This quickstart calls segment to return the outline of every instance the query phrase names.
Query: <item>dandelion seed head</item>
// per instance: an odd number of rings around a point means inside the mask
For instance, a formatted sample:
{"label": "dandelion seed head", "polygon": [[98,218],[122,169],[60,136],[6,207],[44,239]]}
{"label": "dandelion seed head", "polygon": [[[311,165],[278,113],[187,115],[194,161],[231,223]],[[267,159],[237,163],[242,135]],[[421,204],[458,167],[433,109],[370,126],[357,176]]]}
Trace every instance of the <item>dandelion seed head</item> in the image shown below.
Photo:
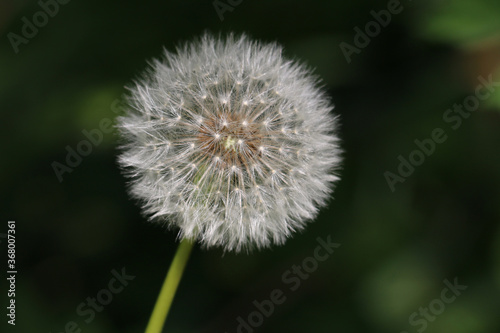
{"label": "dandelion seed head", "polygon": [[281,244],[294,232],[302,229],[317,216],[319,209],[325,206],[337,178],[335,174],[341,160],[336,132],[337,118],[332,115],[333,105],[318,87],[318,82],[303,65],[283,58],[280,45],[255,42],[244,36],[215,37],[205,34],[201,39],[186,44],[174,53],[166,52],[163,58],[153,62],[151,68],[130,89],[126,114],[118,119],[118,126],[125,142],[118,160],[130,179],[130,192],[141,202],[144,212],[150,219],[178,229],[180,237],[196,239],[206,247],[219,246],[227,250],[236,251],[267,247],[273,244]]}

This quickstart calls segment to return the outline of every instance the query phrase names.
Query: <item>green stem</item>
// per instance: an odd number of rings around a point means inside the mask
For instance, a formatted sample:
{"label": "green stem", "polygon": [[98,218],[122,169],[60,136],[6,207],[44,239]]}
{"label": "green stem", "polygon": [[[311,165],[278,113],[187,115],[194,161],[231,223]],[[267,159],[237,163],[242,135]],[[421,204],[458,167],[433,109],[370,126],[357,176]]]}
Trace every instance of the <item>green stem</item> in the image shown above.
{"label": "green stem", "polygon": [[193,242],[187,239],[183,239],[179,245],[168,272],[160,292],[145,332],[148,333],[161,333],[164,323],[166,319],[178,286],[193,246]]}

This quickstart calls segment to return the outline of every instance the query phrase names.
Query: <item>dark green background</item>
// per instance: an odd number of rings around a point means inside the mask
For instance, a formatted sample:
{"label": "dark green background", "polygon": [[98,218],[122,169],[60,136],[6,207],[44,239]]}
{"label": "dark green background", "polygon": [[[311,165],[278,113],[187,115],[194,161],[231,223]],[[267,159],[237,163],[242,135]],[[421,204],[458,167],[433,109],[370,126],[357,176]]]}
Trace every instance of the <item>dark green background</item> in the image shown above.
{"label": "dark green background", "polygon": [[[16,55],[8,39],[9,31],[20,35],[24,16],[30,20],[41,9],[36,1],[3,0],[0,4],[0,90],[2,162],[0,176],[2,187],[0,233],[6,233],[8,220],[17,220],[17,323],[14,332],[62,332],[67,321],[75,321],[84,332],[142,332],[176,247],[175,233],[144,222],[138,207],[127,195],[124,180],[116,164],[117,133],[104,133],[104,140],[60,183],[51,166],[54,161],[65,163],[67,145],[74,148],[85,138],[82,131],[98,128],[101,119],[117,117],[110,106],[125,93],[124,87],[146,67],[146,61],[204,32],[245,32],[254,38],[282,43],[288,57],[305,61],[320,76],[340,115],[345,162],[333,200],[313,224],[282,246],[250,254],[225,254],[220,250],[195,248],[166,325],[164,332],[236,332],[238,315],[246,318],[255,309],[252,301],[266,299],[276,287],[285,291],[287,299],[255,332],[415,332],[423,326],[411,326],[408,317],[440,296],[446,278],[469,287],[425,328],[425,332],[500,333],[500,153],[500,89],[487,99],[455,131],[442,118],[446,110],[473,93],[480,75],[487,77],[500,69],[500,1],[402,1],[403,10],[347,64],[339,46],[341,42],[353,44],[355,26],[362,28],[373,19],[369,11],[386,9],[387,1],[243,1],[220,20],[211,1],[121,1],[73,0],[59,7],[59,11]],[[407,157],[416,147],[414,139],[425,140],[435,128],[443,128],[448,138],[392,193],[384,177],[384,171],[397,172],[399,154]],[[320,236],[342,244],[296,291],[290,292],[281,277],[284,272],[311,255]],[[136,278],[88,324],[75,312],[78,305],[107,286],[113,269],[123,269]],[[2,310],[6,307],[6,284],[2,277]],[[1,275],[6,273],[6,256],[2,254]],[[1,253],[6,253],[6,239],[0,238]],[[1,312],[3,326],[7,317]]]}

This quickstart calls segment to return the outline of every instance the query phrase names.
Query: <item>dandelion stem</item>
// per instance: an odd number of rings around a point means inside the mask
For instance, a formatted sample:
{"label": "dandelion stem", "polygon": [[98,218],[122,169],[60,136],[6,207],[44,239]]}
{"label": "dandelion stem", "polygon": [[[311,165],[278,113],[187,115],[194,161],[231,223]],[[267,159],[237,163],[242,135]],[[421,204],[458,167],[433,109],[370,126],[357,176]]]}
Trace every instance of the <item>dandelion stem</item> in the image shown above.
{"label": "dandelion stem", "polygon": [[183,239],[179,245],[168,272],[155,305],[145,332],[148,333],[160,333],[162,329],[170,308],[178,286],[194,243],[188,239]]}

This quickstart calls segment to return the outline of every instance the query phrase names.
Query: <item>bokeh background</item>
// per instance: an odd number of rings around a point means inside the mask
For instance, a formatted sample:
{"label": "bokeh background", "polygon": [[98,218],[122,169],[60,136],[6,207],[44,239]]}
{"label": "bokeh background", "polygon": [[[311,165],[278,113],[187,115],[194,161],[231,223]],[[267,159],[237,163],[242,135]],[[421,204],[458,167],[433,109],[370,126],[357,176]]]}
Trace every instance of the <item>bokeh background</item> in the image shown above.
{"label": "bokeh background", "polygon": [[[387,9],[388,1],[232,1],[221,20],[212,1],[121,1],[73,0],[59,6],[58,12],[15,52],[8,33],[21,34],[26,18],[29,22],[43,7],[35,0],[1,0],[0,5],[0,46],[1,168],[0,233],[6,234],[8,219],[17,221],[17,326],[6,326],[7,284],[1,278],[2,332],[65,332],[66,323],[73,321],[82,332],[143,332],[176,246],[175,233],[145,222],[137,205],[126,195],[126,182],[116,164],[117,133],[104,133],[102,143],[93,146],[92,152],[59,181],[53,169],[53,161],[65,164],[68,146],[73,149],[86,138],[82,131],[98,129],[102,120],[117,117],[112,106],[121,98],[126,86],[146,68],[147,61],[204,32],[245,32],[257,39],[280,42],[285,48],[286,56],[306,62],[319,75],[341,118],[340,132],[345,159],[333,200],[313,224],[282,246],[249,254],[225,254],[220,250],[194,250],[163,332],[237,332],[237,317],[247,318],[255,309],[253,300],[262,301],[276,288],[284,290],[286,299],[254,332],[413,332],[500,333],[500,86],[492,86],[493,93],[455,129],[442,119],[446,110],[464,101],[480,85],[479,76],[499,81],[500,57],[500,2],[496,0],[401,1],[402,12],[391,17],[391,22],[347,61],[340,46],[342,42],[354,45],[355,27],[362,29],[374,18],[370,12]],[[428,139],[435,128],[443,128],[448,138],[392,192],[383,173],[397,173],[399,154],[406,158],[417,148],[413,140]],[[294,291],[289,291],[281,275],[313,254],[319,236],[342,245]],[[135,278],[88,322],[77,311],[78,306],[107,286],[114,270],[124,270]],[[425,323],[411,324],[409,317],[441,297],[445,278],[468,287],[461,295]],[[6,269],[6,239],[0,237],[1,271],[4,278]]]}

